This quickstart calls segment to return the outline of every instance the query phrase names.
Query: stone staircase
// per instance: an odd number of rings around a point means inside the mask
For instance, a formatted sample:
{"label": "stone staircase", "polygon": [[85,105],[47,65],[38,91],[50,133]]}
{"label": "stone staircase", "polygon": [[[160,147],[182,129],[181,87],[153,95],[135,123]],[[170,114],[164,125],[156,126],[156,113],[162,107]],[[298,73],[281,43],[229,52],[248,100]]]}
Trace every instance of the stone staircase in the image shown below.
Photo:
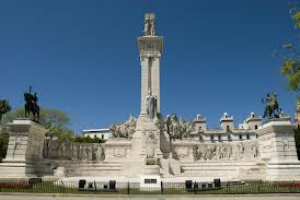
{"label": "stone staircase", "polygon": [[70,176],[101,176],[116,175],[120,175],[121,173],[122,166],[121,163],[103,162],[105,163],[93,164],[81,164],[77,166],[69,166],[67,169],[67,175]]}
{"label": "stone staircase", "polygon": [[55,170],[59,167],[64,167],[65,169],[65,176],[69,177],[76,176],[101,176],[114,175],[118,175],[121,173],[122,165],[120,162],[113,162],[89,163],[79,163],[78,161],[74,160],[64,160],[60,159],[54,160],[43,159],[38,162],[36,166],[38,176],[55,176]]}

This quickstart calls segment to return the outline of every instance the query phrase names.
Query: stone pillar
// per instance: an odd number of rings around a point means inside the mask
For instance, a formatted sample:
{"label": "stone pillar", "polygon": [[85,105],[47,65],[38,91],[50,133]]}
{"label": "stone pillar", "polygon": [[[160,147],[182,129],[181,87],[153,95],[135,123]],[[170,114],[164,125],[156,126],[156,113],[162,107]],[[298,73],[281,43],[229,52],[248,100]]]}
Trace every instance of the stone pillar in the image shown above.
{"label": "stone pillar", "polygon": [[39,160],[43,157],[43,150],[45,135],[47,132],[47,130],[43,128],[43,126],[28,119],[18,119],[8,124],[11,130],[8,148],[6,157],[0,165],[0,177],[36,177],[36,165]]}
{"label": "stone pillar", "polygon": [[146,97],[148,93],[149,87],[149,58],[148,58],[144,55],[140,55],[141,69],[141,106],[140,115],[143,116],[147,115],[146,106]]}
{"label": "stone pillar", "polygon": [[294,127],[291,123],[289,118],[282,119],[275,119],[271,120],[260,127],[256,132],[259,137],[259,143],[262,160],[264,160],[266,164],[266,171],[265,180],[300,180],[300,163],[298,159],[297,154],[295,143],[294,134]]}
{"label": "stone pillar", "polygon": [[151,74],[151,85],[152,93],[157,99],[157,112],[160,113],[160,54],[158,51],[155,58],[154,56],[152,59]]}
{"label": "stone pillar", "polygon": [[148,95],[149,89],[151,90],[153,95],[157,98],[157,111],[160,112],[160,59],[163,46],[163,37],[157,36],[142,36],[138,38],[138,46],[140,54],[141,70],[141,112],[140,117],[144,118],[145,112],[147,115],[146,106],[146,96]]}

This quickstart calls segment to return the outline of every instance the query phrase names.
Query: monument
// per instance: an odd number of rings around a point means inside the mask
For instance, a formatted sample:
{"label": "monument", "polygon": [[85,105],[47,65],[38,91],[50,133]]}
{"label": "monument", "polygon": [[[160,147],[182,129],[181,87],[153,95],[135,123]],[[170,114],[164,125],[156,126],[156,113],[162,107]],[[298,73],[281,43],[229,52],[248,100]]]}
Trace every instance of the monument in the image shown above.
{"label": "monument", "polygon": [[[164,120],[161,113],[160,88],[160,68],[164,37],[156,35],[156,21],[154,13],[146,13],[144,27],[144,35],[137,38],[140,59],[141,75],[141,96],[140,113],[138,118],[131,116],[126,122],[113,124],[110,128],[113,137],[104,144],[90,144],[67,142],[62,142],[55,140],[45,139],[46,130],[37,123],[27,119],[18,119],[9,124],[11,133],[7,157],[0,166],[0,177],[28,177],[37,176],[46,178],[59,178],[63,181],[74,180],[85,178],[91,180],[117,180],[137,182],[141,181],[141,187],[149,180],[155,180],[155,187],[159,187],[160,181],[182,182],[186,180],[203,181],[218,179],[225,180],[300,180],[300,163],[297,157],[293,130],[294,126],[291,122],[289,117],[283,115],[275,94],[268,95],[266,101],[267,106],[264,115],[269,118],[264,124],[262,118],[253,113],[238,127],[234,127],[234,118],[226,112],[220,117],[220,128],[214,129],[207,127],[206,118],[198,114],[194,121],[187,121],[182,118],[178,118],[176,114],[168,115]],[[32,95],[27,103],[32,111],[38,112],[36,95]],[[35,115],[35,121],[39,115]]]}

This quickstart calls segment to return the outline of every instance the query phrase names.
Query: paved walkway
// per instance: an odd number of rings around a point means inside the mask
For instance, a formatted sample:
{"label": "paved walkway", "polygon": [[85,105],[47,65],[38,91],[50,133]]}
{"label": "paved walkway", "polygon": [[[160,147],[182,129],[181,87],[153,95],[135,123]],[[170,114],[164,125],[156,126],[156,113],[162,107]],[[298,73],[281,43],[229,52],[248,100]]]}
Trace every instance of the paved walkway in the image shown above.
{"label": "paved walkway", "polygon": [[71,195],[49,194],[44,194],[12,193],[8,194],[0,193],[0,200],[88,200],[105,199],[114,200],[112,199],[123,200],[127,200],[131,199],[138,200],[183,200],[187,199],[192,200],[200,200],[198,199],[205,200],[300,200],[300,194],[269,194],[247,195],[201,195],[190,196],[178,195],[166,195],[162,196],[158,195],[159,196],[153,195],[146,195],[140,196],[136,195],[132,196],[120,195]]}

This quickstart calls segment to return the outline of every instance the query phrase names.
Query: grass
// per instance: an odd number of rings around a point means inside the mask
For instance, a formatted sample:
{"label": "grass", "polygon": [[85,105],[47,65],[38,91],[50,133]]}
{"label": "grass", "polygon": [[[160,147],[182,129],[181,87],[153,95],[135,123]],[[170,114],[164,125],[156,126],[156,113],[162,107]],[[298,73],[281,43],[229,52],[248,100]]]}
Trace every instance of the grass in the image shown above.
{"label": "grass", "polygon": [[[126,187],[115,190],[117,191],[101,190],[90,189],[88,190],[80,190],[71,187],[77,186],[75,182],[65,187],[55,186],[53,182],[48,181],[37,183],[30,184],[26,183],[31,187],[24,187],[20,188],[20,183],[17,182],[5,181],[5,183],[9,182],[9,184],[3,184],[3,182],[0,182],[0,192],[9,192],[32,193],[62,193],[85,194],[149,194],[183,194],[187,195],[200,194],[245,194],[268,193],[300,193],[300,182],[264,182],[260,181],[256,182],[248,182],[244,185],[230,186],[225,186],[221,188],[210,190],[212,189],[202,189],[196,190],[192,189],[188,191],[184,188],[184,184],[169,183],[164,185],[164,189],[161,191],[152,191],[150,187],[147,191],[141,191],[137,186],[137,184],[131,186],[129,190]],[[12,187],[13,184],[16,187]],[[23,186],[23,182],[21,185]]]}

